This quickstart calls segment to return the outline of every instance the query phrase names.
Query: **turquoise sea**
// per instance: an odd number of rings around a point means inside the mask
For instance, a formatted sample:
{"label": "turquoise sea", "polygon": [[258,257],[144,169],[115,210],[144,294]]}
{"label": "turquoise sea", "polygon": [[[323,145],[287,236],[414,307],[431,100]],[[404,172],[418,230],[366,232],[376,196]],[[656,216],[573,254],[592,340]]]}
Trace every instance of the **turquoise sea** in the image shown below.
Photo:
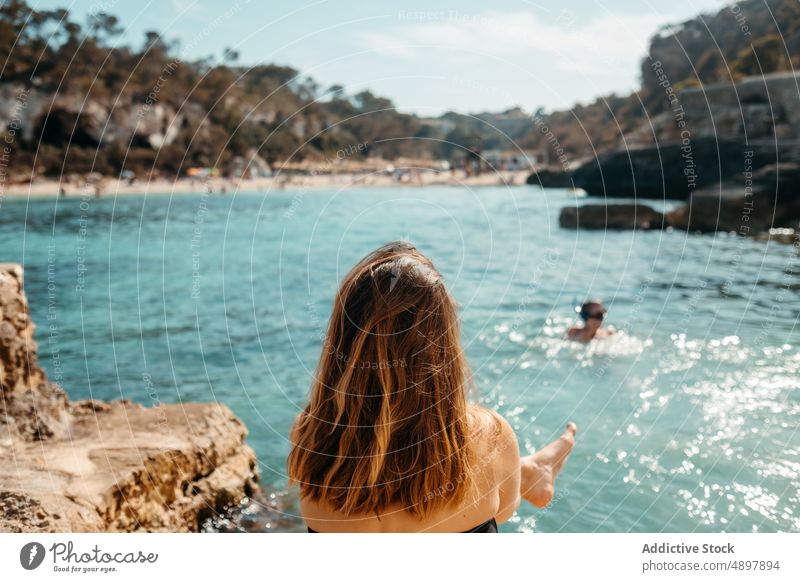
{"label": "turquoise sea", "polygon": [[[576,448],[558,482],[555,500],[545,512],[524,505],[503,531],[580,532],[701,532],[800,531],[800,259],[794,247],[726,235],[688,235],[682,232],[575,232],[558,228],[559,208],[577,200],[572,192],[531,187],[386,189],[304,190],[218,195],[195,194],[25,200],[6,198],[0,207],[0,261],[23,263],[42,364],[73,398],[130,399],[144,403],[218,400],[227,404],[247,424],[265,486],[276,493],[287,515],[259,511],[256,503],[239,509],[232,519],[250,529],[298,529],[294,495],[283,493],[289,424],[305,400],[335,289],[343,274],[369,250],[392,239],[409,239],[433,259],[462,307],[463,339],[475,374],[476,398],[504,413],[516,430],[522,447],[531,451],[559,435],[568,419],[579,425]],[[617,337],[585,345],[563,341],[562,334],[575,319],[574,306],[588,296],[603,298],[609,310],[607,323],[621,330]]]}

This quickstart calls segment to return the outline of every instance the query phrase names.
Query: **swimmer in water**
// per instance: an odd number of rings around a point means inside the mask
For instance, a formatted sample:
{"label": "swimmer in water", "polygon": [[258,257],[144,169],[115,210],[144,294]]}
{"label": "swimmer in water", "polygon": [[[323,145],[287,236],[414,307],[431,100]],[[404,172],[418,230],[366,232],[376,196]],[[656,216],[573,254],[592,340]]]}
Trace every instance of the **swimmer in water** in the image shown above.
{"label": "swimmer in water", "polygon": [[589,341],[596,338],[604,338],[613,335],[615,331],[600,327],[607,311],[607,310],[599,300],[591,300],[584,303],[579,309],[579,313],[584,322],[583,327],[573,327],[568,330],[567,338],[580,341]]}

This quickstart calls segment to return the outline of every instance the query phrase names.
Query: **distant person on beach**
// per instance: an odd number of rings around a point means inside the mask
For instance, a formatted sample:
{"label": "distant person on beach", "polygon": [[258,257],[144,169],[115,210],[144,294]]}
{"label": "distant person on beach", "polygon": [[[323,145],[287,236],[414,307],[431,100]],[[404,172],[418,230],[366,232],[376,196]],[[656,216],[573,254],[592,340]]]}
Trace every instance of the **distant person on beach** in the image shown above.
{"label": "distant person on beach", "polygon": [[570,421],[560,437],[532,455],[521,456],[518,441],[509,423],[496,411],[467,402],[473,379],[461,344],[456,303],[431,261],[409,243],[394,241],[365,256],[344,278],[335,298],[322,353],[313,379],[308,404],[302,409],[290,433],[291,449],[287,463],[290,486],[299,486],[301,512],[310,532],[449,532],[490,533],[513,515],[522,498],[542,509],[552,500],[556,479],[573,447],[577,429]]}
{"label": "distant person on beach", "polygon": [[595,300],[585,302],[580,308],[579,314],[584,323],[582,327],[573,327],[568,330],[567,335],[569,339],[584,341],[589,341],[593,339],[609,337],[615,332],[606,328],[602,328],[602,323],[607,311],[602,302]]}

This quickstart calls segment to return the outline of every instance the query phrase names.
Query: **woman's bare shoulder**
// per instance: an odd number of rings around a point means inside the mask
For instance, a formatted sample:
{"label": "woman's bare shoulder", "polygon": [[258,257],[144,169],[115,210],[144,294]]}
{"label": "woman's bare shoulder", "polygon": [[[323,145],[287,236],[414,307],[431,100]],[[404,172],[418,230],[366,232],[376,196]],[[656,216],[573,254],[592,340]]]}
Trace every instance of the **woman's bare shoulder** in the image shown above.
{"label": "woman's bare shoulder", "polygon": [[513,429],[506,419],[495,410],[472,404],[469,409],[471,420],[471,425],[474,437],[481,445],[484,452],[494,451],[511,446],[518,447],[516,436]]}
{"label": "woman's bare shoulder", "polygon": [[508,520],[519,505],[520,479],[520,451],[515,432],[507,420],[496,411],[474,406],[471,411],[479,427],[478,432],[473,440],[476,444],[476,450],[480,460],[480,466],[485,469],[481,472],[487,479],[486,484],[497,493],[497,507],[494,513],[499,523]]}

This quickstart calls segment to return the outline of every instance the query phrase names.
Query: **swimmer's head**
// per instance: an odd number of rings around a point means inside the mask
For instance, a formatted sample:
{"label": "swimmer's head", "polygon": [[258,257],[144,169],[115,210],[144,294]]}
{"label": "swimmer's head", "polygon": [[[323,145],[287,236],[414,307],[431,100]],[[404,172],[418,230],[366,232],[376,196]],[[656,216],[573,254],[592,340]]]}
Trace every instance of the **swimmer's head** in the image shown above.
{"label": "swimmer's head", "polygon": [[599,300],[591,300],[584,303],[578,310],[580,316],[584,322],[588,322],[591,320],[595,320],[599,323],[603,320],[607,310]]}

